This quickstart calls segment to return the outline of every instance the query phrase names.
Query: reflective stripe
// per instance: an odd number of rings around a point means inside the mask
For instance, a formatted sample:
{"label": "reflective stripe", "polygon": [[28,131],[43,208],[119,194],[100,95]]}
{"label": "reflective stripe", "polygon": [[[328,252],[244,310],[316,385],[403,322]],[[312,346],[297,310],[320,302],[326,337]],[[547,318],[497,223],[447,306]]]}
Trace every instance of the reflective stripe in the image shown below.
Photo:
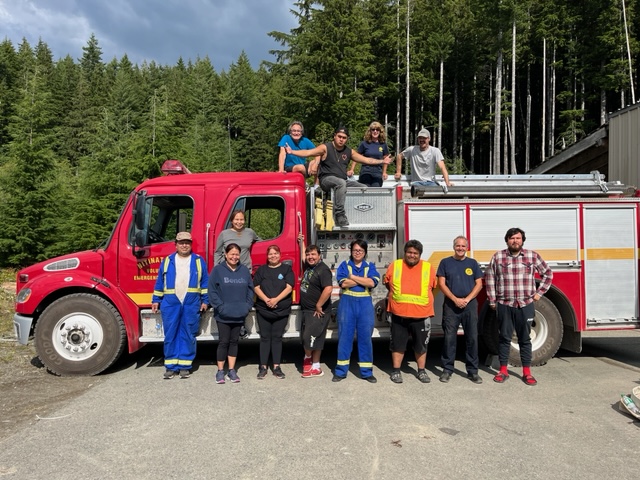
{"label": "reflective stripe", "polygon": [[373,367],[373,363],[371,362],[358,362],[359,367],[363,368],[367,368],[367,367],[371,368]]}
{"label": "reflective stripe", "polygon": [[[366,290],[363,292],[355,292],[348,288],[343,288],[341,294],[350,296],[359,297],[365,297],[370,296],[370,287],[362,287]],[[347,264],[347,268],[350,276],[354,273],[351,265]],[[368,266],[364,268],[364,273],[363,277],[367,278],[369,268]]]}
{"label": "reflective stripe", "polygon": [[164,364],[167,365],[176,365],[187,366],[191,366],[193,362],[192,360],[185,360],[177,359],[173,358],[175,359],[165,359]]}
{"label": "reflective stripe", "polygon": [[399,259],[394,262],[394,272],[392,282],[393,291],[392,298],[395,301],[399,303],[405,303],[425,306],[429,304],[428,287],[429,286],[430,272],[431,264],[425,261],[421,261],[421,266],[422,270],[421,274],[422,278],[421,284],[420,295],[408,294],[402,292],[402,283],[403,259]]}
{"label": "reflective stripe", "polygon": [[337,365],[349,365],[350,360],[337,360]]}
{"label": "reflective stripe", "polygon": [[154,290],[153,293],[154,296],[161,297],[165,294],[163,293],[165,292],[161,291]]}
{"label": "reflective stripe", "polygon": [[192,364],[192,360],[177,360],[177,364],[183,366],[191,366]]}
{"label": "reflective stripe", "polygon": [[[200,295],[204,295],[208,292],[208,288],[200,288],[200,284],[202,277],[202,261],[200,257],[196,257],[195,260],[197,272],[197,286],[187,288],[187,293],[196,293]],[[169,266],[170,256],[166,256],[164,260],[163,265],[163,284],[164,292],[154,291],[154,295],[161,297],[165,294],[175,294],[175,289],[168,289],[166,285],[166,276]]]}

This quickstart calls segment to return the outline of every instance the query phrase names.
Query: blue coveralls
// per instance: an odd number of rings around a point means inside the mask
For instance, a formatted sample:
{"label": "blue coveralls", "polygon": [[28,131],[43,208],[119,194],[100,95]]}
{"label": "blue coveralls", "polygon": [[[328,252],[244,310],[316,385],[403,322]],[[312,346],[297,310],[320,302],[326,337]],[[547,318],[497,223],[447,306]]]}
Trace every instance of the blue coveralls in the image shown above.
{"label": "blue coveralls", "polygon": [[206,264],[201,256],[191,253],[190,274],[187,292],[182,304],[175,293],[176,268],[175,263],[176,252],[166,257],[161,263],[152,298],[152,303],[160,303],[164,333],[164,362],[166,369],[176,371],[183,369],[190,369],[196,354],[196,337],[199,331],[199,311],[202,303],[209,304],[207,291],[208,277]]}
{"label": "blue coveralls", "polygon": [[[373,358],[372,336],[375,317],[374,307],[371,298],[370,289],[359,285],[349,288],[343,288],[337,311],[338,333],[338,357],[334,375],[345,377],[348,372],[354,337],[357,331],[358,357],[361,377],[366,378],[372,376]],[[363,261],[359,268],[350,260],[340,264],[336,273],[336,278],[339,285],[351,274],[358,276],[374,279],[374,287],[378,285],[380,277],[374,264]]]}

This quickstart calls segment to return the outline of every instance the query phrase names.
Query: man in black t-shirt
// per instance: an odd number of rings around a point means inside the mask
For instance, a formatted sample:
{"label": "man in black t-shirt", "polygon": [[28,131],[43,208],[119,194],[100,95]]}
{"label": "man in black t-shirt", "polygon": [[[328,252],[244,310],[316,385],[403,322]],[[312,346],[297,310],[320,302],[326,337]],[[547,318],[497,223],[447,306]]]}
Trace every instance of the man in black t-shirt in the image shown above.
{"label": "man in black t-shirt", "polygon": [[307,378],[321,376],[325,374],[320,367],[320,358],[331,313],[331,293],[333,288],[332,273],[328,266],[322,262],[319,249],[316,245],[309,245],[305,251],[305,270],[300,289],[300,304],[303,316],[301,336],[305,353],[302,377]]}
{"label": "man in black t-shirt", "polygon": [[348,128],[339,125],[334,132],[334,139],[313,149],[305,150],[292,150],[288,144],[285,148],[286,153],[301,157],[320,156],[321,160],[318,174],[320,186],[324,192],[329,193],[334,190],[334,201],[333,206],[336,226],[344,227],[349,225],[344,206],[347,187],[365,187],[367,186],[347,177],[347,168],[351,160],[355,162],[370,165],[390,164],[391,159],[388,155],[382,159],[377,159],[366,157],[346,146],[349,135]]}

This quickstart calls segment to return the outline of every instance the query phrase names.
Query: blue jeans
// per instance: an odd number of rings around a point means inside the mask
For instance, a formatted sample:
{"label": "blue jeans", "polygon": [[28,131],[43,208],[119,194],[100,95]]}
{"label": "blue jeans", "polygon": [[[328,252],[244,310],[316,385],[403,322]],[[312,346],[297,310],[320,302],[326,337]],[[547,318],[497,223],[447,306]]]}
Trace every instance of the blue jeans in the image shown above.
{"label": "blue jeans", "polygon": [[443,311],[442,326],[444,334],[444,343],[441,358],[443,370],[447,372],[452,373],[454,369],[454,363],[456,355],[457,332],[461,323],[462,325],[466,342],[465,361],[466,369],[468,374],[474,374],[478,372],[478,327],[477,300],[475,299],[468,303],[467,307],[461,310],[451,306],[445,302],[443,306]]}
{"label": "blue jeans", "polygon": [[437,183],[433,181],[428,180],[426,181],[419,181],[411,182],[411,186],[438,186],[438,184]]}
{"label": "blue jeans", "polygon": [[333,204],[334,216],[337,217],[341,215],[345,215],[345,210],[344,206],[346,197],[346,191],[347,187],[365,187],[367,186],[354,180],[346,180],[333,176],[323,176],[320,180],[320,186],[323,191],[330,194],[331,190],[334,190],[334,197]]}

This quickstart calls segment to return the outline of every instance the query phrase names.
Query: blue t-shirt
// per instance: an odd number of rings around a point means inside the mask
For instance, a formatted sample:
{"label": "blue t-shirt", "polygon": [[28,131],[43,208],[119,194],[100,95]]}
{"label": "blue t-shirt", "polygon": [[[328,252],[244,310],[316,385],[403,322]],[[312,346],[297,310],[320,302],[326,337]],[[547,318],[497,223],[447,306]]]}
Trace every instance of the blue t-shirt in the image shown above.
{"label": "blue t-shirt", "polygon": [[[385,156],[389,154],[389,151],[386,143],[370,142],[362,141],[358,147],[357,152],[366,157],[377,159],[381,159]],[[370,165],[362,164],[360,171],[360,175],[369,174],[377,178],[382,178],[382,165]]]}
{"label": "blue t-shirt", "polygon": [[[476,260],[468,257],[461,260],[457,260],[452,256],[444,259],[440,262],[436,275],[446,279],[446,285],[453,294],[459,298],[464,298],[473,290],[476,280],[484,276]],[[445,296],[445,302],[450,306],[455,307],[455,305],[450,299]]]}
{"label": "blue t-shirt", "polygon": [[[315,146],[307,137],[302,137],[298,143],[296,144],[293,139],[289,134],[285,134],[278,143],[278,147],[285,147],[287,143],[293,150],[306,150],[315,148]],[[298,164],[303,164],[306,162],[305,158],[296,156],[292,154],[286,154],[285,159],[284,167],[291,167]]]}

